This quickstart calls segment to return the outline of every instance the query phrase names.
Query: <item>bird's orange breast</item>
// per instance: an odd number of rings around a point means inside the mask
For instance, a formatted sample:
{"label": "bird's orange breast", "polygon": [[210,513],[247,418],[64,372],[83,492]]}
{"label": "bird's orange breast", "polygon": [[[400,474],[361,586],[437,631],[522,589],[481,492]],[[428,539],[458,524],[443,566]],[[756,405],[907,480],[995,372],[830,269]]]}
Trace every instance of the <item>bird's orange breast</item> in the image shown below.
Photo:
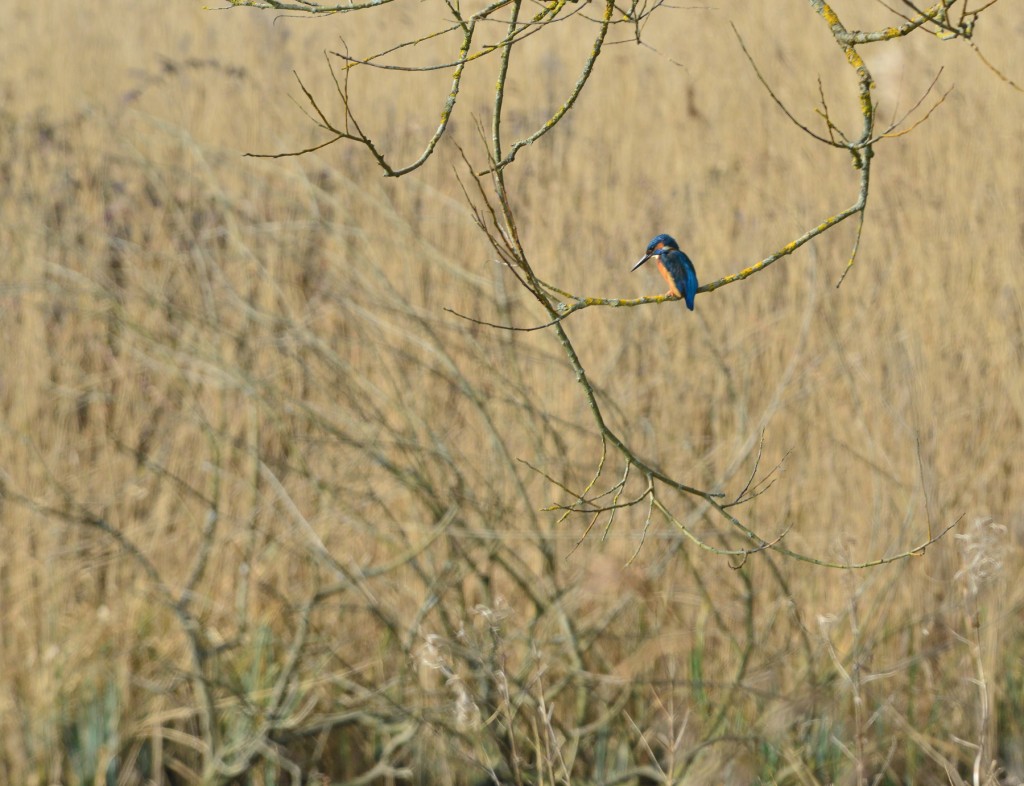
{"label": "bird's orange breast", "polygon": [[678,298],[682,296],[672,276],[659,257],[657,261],[657,266],[660,273],[669,286],[669,291]]}

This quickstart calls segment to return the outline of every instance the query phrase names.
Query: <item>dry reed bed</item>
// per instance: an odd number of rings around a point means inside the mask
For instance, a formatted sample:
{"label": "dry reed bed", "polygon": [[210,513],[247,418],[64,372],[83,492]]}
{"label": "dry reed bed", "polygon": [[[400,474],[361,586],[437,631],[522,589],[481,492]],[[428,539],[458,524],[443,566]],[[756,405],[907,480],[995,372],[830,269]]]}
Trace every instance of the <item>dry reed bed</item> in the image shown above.
{"label": "dry reed bed", "polygon": [[[290,66],[326,96],[320,37],[342,30],[354,52],[418,22],[406,9],[368,26],[162,10],[156,18],[110,5],[76,12],[74,35],[45,9],[27,9],[5,36],[24,72],[3,82],[2,179],[3,474],[1,766],[8,782],[91,782],[118,754],[122,779],[158,770],[187,782],[202,777],[211,732],[229,769],[259,783],[289,782],[294,766],[342,780],[370,771],[378,759],[425,782],[476,783],[493,767],[504,780],[581,782],[853,782],[878,775],[891,782],[946,782],[948,765],[967,778],[979,741],[1018,782],[1023,775],[1019,564],[1021,493],[1021,123],[1024,104],[969,51],[920,36],[903,43],[903,61],[878,60],[908,106],[942,63],[959,88],[922,129],[881,149],[859,266],[836,292],[853,231],[845,226],[750,281],[698,298],[695,315],[673,304],[630,310],[587,309],[568,328],[604,398],[611,423],[677,476],[736,494],[765,433],[763,471],[786,459],[776,485],[743,511],[752,526],[814,556],[857,561],[904,550],[962,516],[958,531],[920,557],[866,572],[840,573],[761,554],[736,571],[657,519],[634,563],[644,512],[622,511],[603,542],[597,531],[570,555],[587,522],[539,510],[568,496],[518,460],[579,488],[599,459],[586,408],[554,341],[544,333],[510,335],[460,321],[441,308],[527,325],[542,319],[489,256],[453,179],[454,148],[412,178],[385,183],[358,151],[336,147],[300,161],[243,161],[239,151],[291,149],[315,138],[285,100]],[[751,77],[722,11],[665,11],[654,45],[683,64],[620,45],[561,132],[532,147],[509,173],[524,236],[541,275],[580,294],[633,296],[661,286],[628,266],[656,230],[677,233],[707,281],[746,266],[854,199],[849,161],[823,153],[786,124]],[[775,17],[753,3],[731,13],[782,98],[810,118],[820,72],[836,115],[852,91],[838,54],[809,10],[794,7]],[[446,78],[364,75],[356,96],[396,157],[409,157],[430,130]],[[532,127],[574,78],[582,26],[565,25],[558,54],[538,36],[523,52],[518,85],[508,133]],[[1023,21],[1007,7],[980,43],[1004,64]],[[738,545],[687,499],[673,510],[713,545]],[[466,84],[465,104],[485,116],[488,74]],[[104,17],[119,10],[140,29],[113,42]],[[468,111],[453,131],[472,156],[478,143]],[[57,61],[34,44],[52,30]]]}

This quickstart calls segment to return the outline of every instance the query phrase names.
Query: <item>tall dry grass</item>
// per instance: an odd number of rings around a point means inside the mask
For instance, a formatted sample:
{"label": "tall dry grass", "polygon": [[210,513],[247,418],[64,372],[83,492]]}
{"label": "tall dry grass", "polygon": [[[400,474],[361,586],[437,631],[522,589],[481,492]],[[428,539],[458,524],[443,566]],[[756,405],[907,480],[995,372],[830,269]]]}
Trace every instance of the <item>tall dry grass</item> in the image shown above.
{"label": "tall dry grass", "polygon": [[[644,515],[629,509],[572,551],[587,523],[541,509],[571,498],[524,462],[577,489],[595,472],[600,450],[584,400],[550,335],[496,332],[452,317],[444,307],[503,323],[544,320],[490,255],[452,173],[462,165],[452,144],[410,178],[386,182],[362,150],[337,146],[300,159],[243,160],[241,152],[300,149],[321,139],[294,106],[293,67],[329,107],[331,83],[320,53],[339,42],[364,55],[441,16],[431,5],[386,7],[360,18],[310,20],[110,1],[69,8],[37,3],[10,12],[0,34],[0,154],[2,469],[4,547],[0,553],[0,779],[10,783],[174,782],[663,783],[1019,783],[1024,776],[1020,557],[1024,405],[1022,305],[1024,101],[967,47],[923,35],[868,51],[886,113],[910,107],[943,65],[939,88],[957,88],[922,128],[880,147],[860,259],[841,290],[835,289],[854,235],[846,224],[755,278],[699,297],[694,315],[674,304],[638,309],[586,309],[567,324],[614,426],[654,462],[695,485],[739,492],[763,440],[762,473],[783,462],[776,484],[742,511],[750,525],[802,552],[852,562],[904,551],[958,519],[954,534],[919,557],[861,572],[835,572],[761,553],[736,570],[656,519],[635,561]],[[728,24],[734,21],[779,97],[810,121],[820,79],[836,119],[849,124],[853,85],[840,53],[808,7],[738,2],[727,8],[663,9],[649,49],[611,45],[581,102],[558,130],[524,152],[507,174],[527,250],[543,278],[582,295],[633,296],[661,288],[647,272],[626,272],[655,232],[679,236],[706,282],[752,263],[855,199],[850,161],[811,143],[782,117],[752,76]],[[397,160],[409,160],[432,131],[450,76],[359,73],[350,87],[365,126]],[[590,41],[582,20],[528,40],[513,65],[508,136],[531,129],[562,101]],[[976,40],[987,57],[1020,83],[1013,56],[1024,18],[1011,2],[985,15]],[[481,152],[472,113],[486,119],[494,74],[485,66],[469,75],[452,135],[474,157]],[[709,543],[725,543],[721,523],[680,497],[673,510]],[[885,9],[851,4],[849,25],[877,26]]]}

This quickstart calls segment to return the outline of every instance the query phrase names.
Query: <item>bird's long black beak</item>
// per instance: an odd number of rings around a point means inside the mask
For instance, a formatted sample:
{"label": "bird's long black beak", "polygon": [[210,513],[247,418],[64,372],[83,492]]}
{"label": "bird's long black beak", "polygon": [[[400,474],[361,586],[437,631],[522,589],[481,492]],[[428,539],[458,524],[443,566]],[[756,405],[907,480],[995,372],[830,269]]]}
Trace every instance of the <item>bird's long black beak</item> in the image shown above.
{"label": "bird's long black beak", "polygon": [[653,256],[652,254],[646,254],[632,267],[630,272],[634,271],[641,266]]}

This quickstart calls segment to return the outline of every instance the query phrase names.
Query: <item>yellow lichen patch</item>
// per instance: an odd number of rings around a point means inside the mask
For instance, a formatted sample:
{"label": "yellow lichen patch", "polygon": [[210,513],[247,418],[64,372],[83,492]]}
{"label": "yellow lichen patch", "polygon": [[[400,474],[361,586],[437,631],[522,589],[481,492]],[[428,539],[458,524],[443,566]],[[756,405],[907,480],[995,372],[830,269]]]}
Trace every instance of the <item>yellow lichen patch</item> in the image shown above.
{"label": "yellow lichen patch", "polygon": [[827,3],[822,3],[821,9],[821,13],[823,17],[830,26],[841,26],[841,23],[838,17]]}

